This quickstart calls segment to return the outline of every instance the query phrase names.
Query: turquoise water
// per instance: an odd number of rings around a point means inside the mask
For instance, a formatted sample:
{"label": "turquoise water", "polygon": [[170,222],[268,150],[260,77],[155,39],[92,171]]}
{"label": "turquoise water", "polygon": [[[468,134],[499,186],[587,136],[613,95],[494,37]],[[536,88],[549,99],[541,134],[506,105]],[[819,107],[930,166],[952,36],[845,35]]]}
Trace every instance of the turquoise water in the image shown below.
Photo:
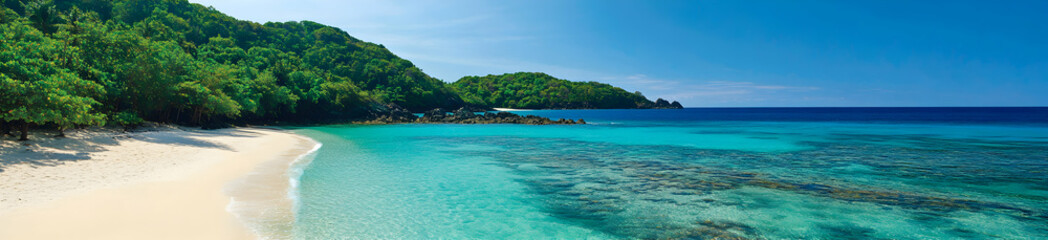
{"label": "turquoise water", "polygon": [[824,119],[699,119],[676,116],[633,118],[629,115],[660,113],[620,110],[616,112],[548,111],[524,113],[558,117],[587,117],[588,125],[560,126],[491,125],[429,125],[333,126],[302,128],[295,130],[324,144],[300,177],[299,202],[293,233],[297,239],[707,239],[716,237],[754,239],[1048,239],[1048,125],[1036,120],[975,122],[932,120],[910,121],[864,121]]}

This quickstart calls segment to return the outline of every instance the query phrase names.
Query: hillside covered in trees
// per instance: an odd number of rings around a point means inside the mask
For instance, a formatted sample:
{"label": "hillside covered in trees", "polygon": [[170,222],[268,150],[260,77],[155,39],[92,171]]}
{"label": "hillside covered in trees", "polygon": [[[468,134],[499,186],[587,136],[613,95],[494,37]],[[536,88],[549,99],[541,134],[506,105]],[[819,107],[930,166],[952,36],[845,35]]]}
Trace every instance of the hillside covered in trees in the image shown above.
{"label": "hillside covered in trees", "polygon": [[639,92],[630,93],[620,88],[597,82],[574,82],[553,77],[544,73],[520,72],[510,74],[463,77],[451,85],[462,97],[468,103],[476,105],[495,107],[531,109],[604,109],[661,108],[681,108],[680,104],[676,102],[670,103],[661,99],[655,102],[649,100]]}
{"label": "hillside covered in trees", "polygon": [[134,122],[140,119],[165,122],[200,124],[217,121],[257,122],[361,117],[376,104],[394,103],[413,111],[422,111],[438,107],[453,108],[462,105],[461,98],[441,81],[427,75],[408,61],[398,57],[381,45],[361,41],[336,28],[308,21],[264,24],[236,20],[213,9],[181,0],[135,0],[31,1],[3,0],[0,10],[0,102],[0,117],[6,123],[52,124],[61,127],[99,123],[109,120]]}
{"label": "hillside covered in trees", "polygon": [[382,45],[362,41],[337,28],[309,21],[259,24],[235,19],[212,8],[179,0],[0,0],[0,137],[16,127],[24,131],[32,125],[61,129],[80,126],[114,123],[128,127],[147,121],[206,126],[243,123],[308,122],[332,122],[371,117],[393,110],[419,112],[437,108],[453,109],[464,107],[581,108],[624,108],[649,107],[653,103],[638,94],[632,94],[605,84],[568,82],[540,74],[512,74],[498,79],[508,82],[491,83],[499,77],[467,77],[454,86],[427,75],[409,61],[396,56]]}

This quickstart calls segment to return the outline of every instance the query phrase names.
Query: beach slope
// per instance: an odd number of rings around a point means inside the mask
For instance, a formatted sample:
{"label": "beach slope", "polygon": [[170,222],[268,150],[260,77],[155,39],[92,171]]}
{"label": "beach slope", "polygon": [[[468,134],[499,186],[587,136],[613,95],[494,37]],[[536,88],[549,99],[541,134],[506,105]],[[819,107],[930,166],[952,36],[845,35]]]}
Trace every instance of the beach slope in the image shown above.
{"label": "beach slope", "polygon": [[[42,136],[37,141],[26,143],[5,142],[0,153],[0,239],[254,239],[256,235],[229,211],[233,197],[263,199],[286,199],[288,186],[286,167],[297,157],[311,150],[315,143],[308,139],[285,131],[253,128],[237,128],[210,131],[171,129],[152,132],[131,133],[77,132],[66,139],[48,139]],[[271,206],[277,218],[290,219],[291,201],[268,201],[283,206]],[[253,190],[236,189],[241,186],[264,185]],[[243,184],[247,178],[264,184]],[[259,176],[260,171],[270,176]]]}

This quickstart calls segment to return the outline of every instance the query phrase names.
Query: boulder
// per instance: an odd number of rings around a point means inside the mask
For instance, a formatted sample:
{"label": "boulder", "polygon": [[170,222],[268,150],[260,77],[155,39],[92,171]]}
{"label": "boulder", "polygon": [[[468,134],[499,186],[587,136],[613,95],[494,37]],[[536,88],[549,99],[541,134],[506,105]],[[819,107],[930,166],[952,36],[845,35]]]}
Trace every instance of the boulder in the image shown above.
{"label": "boulder", "polygon": [[435,109],[434,109],[424,112],[424,117],[434,117],[438,116],[441,117],[445,116],[447,111],[445,109],[441,108],[437,108]]}
{"label": "boulder", "polygon": [[472,109],[468,109],[468,108],[463,107],[457,110],[453,113],[455,116],[459,116],[467,118],[471,118],[475,116],[476,115]]}

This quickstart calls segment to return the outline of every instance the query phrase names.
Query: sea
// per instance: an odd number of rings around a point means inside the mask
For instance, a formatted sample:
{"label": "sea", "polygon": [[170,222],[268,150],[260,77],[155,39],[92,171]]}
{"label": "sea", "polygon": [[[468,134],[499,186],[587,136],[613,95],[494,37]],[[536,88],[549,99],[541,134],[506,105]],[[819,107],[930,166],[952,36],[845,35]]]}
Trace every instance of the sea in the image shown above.
{"label": "sea", "polygon": [[295,166],[295,219],[290,231],[295,239],[859,239],[1048,239],[1048,108],[697,108],[654,110],[551,110],[515,111],[519,114],[587,120],[586,125],[471,125],[449,124],[338,125],[291,128],[296,132],[324,144],[309,156],[308,163]]}

